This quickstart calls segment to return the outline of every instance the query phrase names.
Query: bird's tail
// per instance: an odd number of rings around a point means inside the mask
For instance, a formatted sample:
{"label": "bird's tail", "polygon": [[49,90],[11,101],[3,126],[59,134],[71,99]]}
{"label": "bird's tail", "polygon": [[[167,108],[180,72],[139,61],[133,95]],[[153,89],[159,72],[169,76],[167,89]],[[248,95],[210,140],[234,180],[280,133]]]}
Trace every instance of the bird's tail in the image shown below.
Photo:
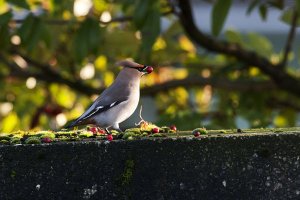
{"label": "bird's tail", "polygon": [[77,121],[75,121],[77,120],[73,121],[64,127],[64,129],[69,129],[77,125]]}

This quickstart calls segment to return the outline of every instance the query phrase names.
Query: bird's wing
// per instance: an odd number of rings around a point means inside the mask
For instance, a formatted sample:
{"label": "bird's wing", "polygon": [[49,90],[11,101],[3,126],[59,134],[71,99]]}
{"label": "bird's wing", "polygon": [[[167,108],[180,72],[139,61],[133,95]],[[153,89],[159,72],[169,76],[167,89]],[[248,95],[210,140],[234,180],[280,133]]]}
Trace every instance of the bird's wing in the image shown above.
{"label": "bird's wing", "polygon": [[111,103],[107,104],[105,104],[105,105],[100,102],[97,102],[97,105],[92,109],[88,112],[86,112],[84,116],[82,116],[80,120],[85,120],[94,116],[101,113],[102,112],[104,112],[117,105],[121,103],[122,102],[126,101],[128,99],[124,99],[122,100],[117,100]]}
{"label": "bird's wing", "polygon": [[106,89],[82,115],[77,119],[65,128],[70,128],[87,120],[90,119],[96,115],[97,115],[108,110],[113,107],[123,102],[128,100],[129,96],[128,94],[129,94],[127,90],[121,87],[117,87],[114,85],[110,86],[112,87]]}

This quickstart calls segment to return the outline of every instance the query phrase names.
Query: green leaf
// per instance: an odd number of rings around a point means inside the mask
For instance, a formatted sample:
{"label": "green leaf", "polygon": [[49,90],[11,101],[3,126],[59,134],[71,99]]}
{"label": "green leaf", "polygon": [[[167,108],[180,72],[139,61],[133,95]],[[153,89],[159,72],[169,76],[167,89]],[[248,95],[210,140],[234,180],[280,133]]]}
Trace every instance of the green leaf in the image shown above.
{"label": "green leaf", "polygon": [[259,6],[259,12],[261,19],[265,21],[267,17],[267,10],[268,12],[267,7],[265,4],[263,4]]}
{"label": "green leaf", "polygon": [[300,12],[300,0],[295,0],[296,4],[296,9],[299,14]]}
{"label": "green leaf", "polygon": [[133,4],[134,6],[135,0],[123,0],[122,3],[122,9],[125,13]]}
{"label": "green leaf", "polygon": [[12,17],[12,13],[11,12],[7,12],[0,15],[0,27],[3,25],[7,25],[10,20]]}
{"label": "green leaf", "polygon": [[151,4],[156,1],[147,0],[140,0],[136,2],[135,9],[133,17],[133,21],[135,25],[138,29],[141,29],[143,26],[147,17],[150,13],[149,10],[151,10]]}
{"label": "green leaf", "polygon": [[21,38],[22,43],[21,43],[28,51],[32,51],[34,49],[41,38],[42,34],[42,27],[43,25],[41,19],[30,14],[31,15],[28,15],[21,26],[18,31],[19,35]]}
{"label": "green leaf", "polygon": [[9,28],[8,24],[12,16],[12,14],[11,12],[7,12],[1,15],[0,16],[0,42],[1,50],[5,49],[9,44],[10,39]]}
{"label": "green leaf", "polygon": [[[289,9],[283,12],[284,13],[280,16],[280,20],[285,23],[289,25],[293,24],[292,23],[293,14],[294,10],[292,7],[291,9]],[[296,25],[299,26],[300,24],[300,20],[298,17]]]}
{"label": "green leaf", "polygon": [[243,44],[243,39],[240,33],[236,31],[232,30],[226,30],[225,35],[226,39],[230,42],[241,44]]}
{"label": "green leaf", "polygon": [[30,14],[30,15],[27,16],[24,20],[21,26],[18,30],[18,32],[21,38],[23,43],[26,43],[28,38],[30,37],[31,32],[33,28],[34,20],[34,16]]}
{"label": "green leaf", "polygon": [[251,13],[256,6],[257,6],[260,1],[258,0],[252,0],[252,1],[247,9],[246,14],[247,12],[247,15],[251,14]]}
{"label": "green leaf", "polygon": [[149,11],[150,11],[145,20],[143,26],[141,30],[142,38],[142,42],[141,49],[142,47],[142,52],[148,54],[151,52],[152,48],[152,47],[160,33],[160,15],[159,6],[158,2],[151,6]]}
{"label": "green leaf", "polygon": [[267,58],[271,56],[273,52],[273,48],[272,44],[267,37],[260,35],[256,33],[248,33],[247,36],[247,42],[248,40],[247,47],[250,48],[252,50],[256,51],[257,53]]}
{"label": "green leaf", "polygon": [[30,8],[26,1],[24,0],[7,0],[7,2],[19,7],[27,9],[31,9]]}
{"label": "green leaf", "polygon": [[213,7],[212,14],[212,33],[214,36],[218,36],[222,29],[225,21],[227,17],[232,1],[230,0],[217,0]]}
{"label": "green leaf", "polygon": [[42,24],[41,25],[41,40],[43,40],[47,48],[51,48],[52,47],[52,43],[53,39],[52,40],[52,35],[49,30],[47,26],[46,27],[44,23]]}
{"label": "green leaf", "polygon": [[284,7],[284,0],[269,0],[268,3],[269,5],[275,8],[282,10]]}
{"label": "green leaf", "polygon": [[98,21],[92,18],[88,18],[80,24],[80,26],[76,32],[73,39],[72,48],[75,57],[74,57],[77,62],[81,62],[88,54],[96,54],[98,51],[100,45],[102,32],[99,25]]}

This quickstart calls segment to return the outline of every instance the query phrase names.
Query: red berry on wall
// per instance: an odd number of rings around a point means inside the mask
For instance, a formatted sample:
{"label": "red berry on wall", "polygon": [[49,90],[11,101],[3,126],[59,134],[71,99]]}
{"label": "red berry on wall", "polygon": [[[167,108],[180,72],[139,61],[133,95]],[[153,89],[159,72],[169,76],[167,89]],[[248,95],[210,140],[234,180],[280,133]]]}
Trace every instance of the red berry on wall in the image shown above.
{"label": "red berry on wall", "polygon": [[98,133],[101,134],[106,134],[106,131],[102,129],[98,129]]}
{"label": "red berry on wall", "polygon": [[107,134],[107,139],[108,141],[112,141],[113,139],[113,137],[110,133],[108,136]]}
{"label": "red berry on wall", "polygon": [[152,133],[159,133],[159,128],[156,127],[152,129]]}
{"label": "red berry on wall", "polygon": [[92,134],[97,134],[98,130],[98,128],[96,127],[92,127],[88,130],[94,133]]}
{"label": "red berry on wall", "polygon": [[197,131],[193,133],[195,137],[197,137],[201,134],[199,133],[201,132]]}
{"label": "red berry on wall", "polygon": [[177,131],[177,127],[175,125],[171,125],[170,128],[171,130],[176,131]]}
{"label": "red berry on wall", "polygon": [[42,138],[42,142],[45,143],[51,143],[52,141],[52,139],[47,137],[46,138]]}

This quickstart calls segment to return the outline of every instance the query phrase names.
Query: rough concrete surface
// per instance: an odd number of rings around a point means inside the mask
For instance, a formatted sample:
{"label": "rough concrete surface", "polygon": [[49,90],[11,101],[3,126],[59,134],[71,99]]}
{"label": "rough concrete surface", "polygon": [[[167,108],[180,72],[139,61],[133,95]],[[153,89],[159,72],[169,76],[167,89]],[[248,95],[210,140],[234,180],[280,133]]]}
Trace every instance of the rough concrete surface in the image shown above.
{"label": "rough concrete surface", "polygon": [[295,133],[291,133],[218,136],[207,136],[198,138],[162,139],[150,139],[131,141],[124,141],[102,142],[96,141],[59,143],[36,145],[0,146],[0,199],[44,199],[101,199],[105,200],[116,199],[151,199],[155,200],[220,199],[300,199],[300,170],[299,166],[300,150],[300,133]]}

